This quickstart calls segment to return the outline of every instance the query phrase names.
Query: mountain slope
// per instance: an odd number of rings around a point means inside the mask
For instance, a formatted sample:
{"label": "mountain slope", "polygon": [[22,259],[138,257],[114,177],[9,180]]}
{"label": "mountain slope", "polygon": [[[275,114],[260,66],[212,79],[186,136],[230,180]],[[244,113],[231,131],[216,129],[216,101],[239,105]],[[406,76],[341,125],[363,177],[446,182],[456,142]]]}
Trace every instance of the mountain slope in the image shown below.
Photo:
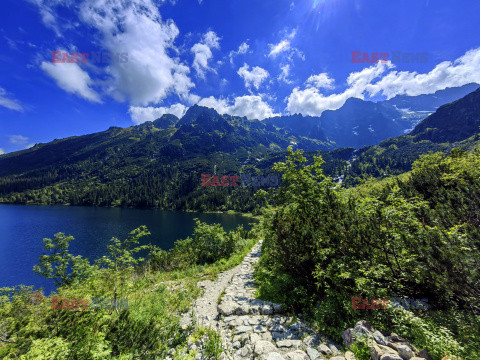
{"label": "mountain slope", "polygon": [[391,99],[383,102],[385,105],[394,106],[399,109],[407,109],[411,111],[432,112],[436,111],[441,106],[445,104],[450,103],[462,98],[472,92],[479,88],[480,84],[472,83],[459,87],[454,87],[436,91],[434,94],[426,94],[415,96],[398,95]]}
{"label": "mountain slope", "polygon": [[412,163],[423,154],[440,151],[445,153],[456,147],[469,151],[480,147],[480,88],[461,99],[446,105],[441,106],[438,110],[420,123],[410,134],[386,140],[374,146],[365,147],[354,152],[348,168],[342,178],[347,186],[358,184],[364,176],[382,177],[399,174],[411,170]]}
{"label": "mountain slope", "polygon": [[360,148],[364,146],[376,144],[385,139],[403,134],[411,129],[428,114],[412,111],[400,110],[380,102],[376,103],[355,98],[349,98],[342,107],[336,110],[325,110],[320,117],[306,116],[299,114],[264,119],[263,122],[289,131],[300,136],[304,136],[324,141],[330,140],[337,147],[351,147]]}
{"label": "mountain slope", "polygon": [[462,140],[480,131],[480,87],[477,90],[457,101],[440,107],[436,112],[417,125],[410,135],[422,140],[429,140],[433,142],[453,142]]}
{"label": "mountain slope", "polygon": [[206,155],[219,151],[233,154],[239,151],[262,154],[271,151],[285,150],[293,141],[306,150],[316,150],[332,148],[330,144],[298,136],[285,130],[279,131],[275,128],[256,120],[251,121],[226,115],[221,116],[215,110],[198,106],[192,106],[181,120],[172,115],[165,115],[153,122],[149,122],[127,128],[112,127],[106,131],[82,136],[76,136],[58,140],[45,144],[37,144],[29,149],[0,156],[0,176],[18,174],[47,167],[68,165],[87,160],[97,160],[125,158],[141,159],[140,158],[154,159],[163,158],[166,162],[179,157],[194,157],[200,155]]}
{"label": "mountain slope", "polygon": [[295,115],[279,116],[266,119],[262,121],[267,124],[270,124],[279,128],[285,129],[297,135],[320,140],[323,141],[327,141],[327,138],[323,130],[322,130],[319,117],[308,116],[304,116],[300,114],[293,114]]}
{"label": "mountain slope", "polygon": [[325,111],[320,118],[321,124],[328,138],[333,139],[338,147],[343,147],[350,146],[358,148],[368,145],[374,145],[387,138],[398,136],[405,128],[400,121],[400,117],[397,111],[382,104],[365,101],[355,98],[350,98],[346,102],[340,109],[333,111]]}
{"label": "mountain slope", "polygon": [[[220,115],[213,110],[197,106],[190,109],[182,119],[167,117],[125,129],[113,127],[104,132],[59,140],[46,144],[38,144],[30,149],[0,156],[0,202],[10,203],[153,207],[183,210],[224,210],[251,211],[264,200],[253,196],[258,187],[201,187],[201,174],[233,175],[241,173],[256,174],[267,174],[275,162],[284,160],[289,145],[306,150],[305,156],[310,162],[314,155],[321,155],[325,160],[323,167],[326,174],[349,186],[357,184],[365,177],[382,177],[409,171],[413,162],[422,154],[432,151],[447,152],[456,146],[469,150],[478,146],[480,89],[457,101],[443,106],[417,126],[411,134],[388,139],[375,146],[369,146],[356,150],[352,148],[318,151],[332,147],[330,143],[299,136],[298,131],[279,128],[283,119],[276,119],[276,124],[226,115]],[[388,131],[397,131],[395,123],[383,124],[392,108],[352,98],[340,112],[327,113],[328,131],[338,131],[337,137],[353,137],[350,127],[356,124],[358,133],[369,137],[367,141],[375,141],[368,127],[381,126],[386,131],[378,136],[389,136]],[[363,116],[352,119],[358,109],[365,109]],[[301,121],[303,117],[294,115],[290,120]],[[310,118],[306,121],[314,125],[317,119]]]}
{"label": "mountain slope", "polygon": [[[218,210],[228,200],[236,210],[251,211],[256,201],[252,196],[255,189],[206,189],[200,186],[202,173],[237,174],[241,171],[261,174],[268,170],[269,161],[263,161],[274,154],[283,153],[290,144],[310,151],[331,148],[330,144],[296,135],[286,130],[255,120],[218,114],[215,110],[194,105],[181,120],[171,116],[163,116],[157,120],[126,128],[113,127],[103,132],[58,140],[45,144],[38,144],[32,148],[18,152],[0,156],[0,202],[43,204],[64,204],[81,205],[154,207],[189,210]],[[232,198],[231,193],[239,193]]]}
{"label": "mountain slope", "polygon": [[449,88],[437,91],[433,94],[414,96],[397,96],[389,100],[378,102],[365,101],[357,98],[350,98],[340,109],[325,111],[320,117],[296,115],[275,117],[263,120],[264,122],[289,131],[300,136],[305,136],[323,141],[330,140],[338,147],[354,147],[358,149],[364,146],[373,145],[389,138],[409,133],[419,122],[435,111],[440,106],[457,100],[477,89],[480,85],[472,83],[461,87]]}

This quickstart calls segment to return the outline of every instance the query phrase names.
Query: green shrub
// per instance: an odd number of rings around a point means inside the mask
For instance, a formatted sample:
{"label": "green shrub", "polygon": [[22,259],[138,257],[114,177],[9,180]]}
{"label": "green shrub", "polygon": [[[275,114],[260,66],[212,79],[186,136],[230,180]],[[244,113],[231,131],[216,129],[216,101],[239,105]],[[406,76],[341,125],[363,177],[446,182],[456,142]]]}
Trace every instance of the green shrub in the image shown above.
{"label": "green shrub", "polygon": [[[284,303],[293,310],[309,313],[319,329],[339,342],[341,332],[363,318],[379,328],[388,328],[400,324],[384,311],[360,311],[351,309],[351,297],[359,297],[368,299],[397,297],[428,298],[430,310],[458,308],[469,313],[479,308],[480,245],[479,218],[476,214],[480,213],[480,188],[479,183],[480,154],[455,153],[451,157],[435,154],[425,156],[415,163],[411,176],[403,182],[389,183],[374,196],[344,196],[341,188],[335,186],[321,171],[322,159],[317,157],[311,165],[301,165],[306,161],[301,151],[294,152],[290,150],[286,162],[275,164],[273,170],[283,172],[283,187],[279,189],[277,201],[282,205],[275,211],[266,212],[262,224],[265,234],[262,258],[254,274],[260,285],[259,294],[263,298]],[[441,351],[461,353],[468,342],[470,350],[474,345],[460,334],[463,325],[457,324],[455,332],[451,334],[452,339],[464,339],[457,345],[441,345],[432,338],[433,330],[414,325],[420,323],[409,318],[416,331],[410,335],[438,357]],[[427,323],[433,319],[428,312],[417,310],[411,316]],[[437,320],[435,324],[443,339],[449,339]]]}
{"label": "green shrub", "polygon": [[150,253],[150,264],[153,270],[169,271],[177,269],[184,269],[195,264],[199,265],[210,264],[227,259],[235,253],[246,247],[253,235],[240,226],[235,230],[226,233],[220,224],[216,224],[210,225],[195,218],[196,224],[194,231],[193,238],[189,237],[185,239],[176,241],[174,247],[168,251],[156,248]]}

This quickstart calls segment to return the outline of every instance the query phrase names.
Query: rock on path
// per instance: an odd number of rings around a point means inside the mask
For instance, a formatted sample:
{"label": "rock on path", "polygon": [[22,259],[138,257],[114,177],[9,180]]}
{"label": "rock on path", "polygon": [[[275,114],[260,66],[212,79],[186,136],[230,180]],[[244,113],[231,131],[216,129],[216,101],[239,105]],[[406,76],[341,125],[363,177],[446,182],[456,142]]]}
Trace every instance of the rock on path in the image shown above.
{"label": "rock on path", "polygon": [[[219,332],[221,336],[224,350],[221,359],[238,360],[236,359],[308,360],[326,359],[325,355],[337,360],[346,360],[336,345],[321,335],[315,333],[305,324],[300,320],[295,320],[291,317],[281,315],[282,311],[281,305],[254,298],[255,284],[253,276],[254,267],[260,258],[262,241],[260,241],[237,267],[220,274],[216,281],[205,281],[197,284],[205,289],[203,295],[196,300],[192,307],[193,314],[200,326],[209,327]],[[185,315],[182,320],[183,326],[187,326],[191,321],[190,315]],[[353,353],[348,352],[347,357],[352,360]]]}

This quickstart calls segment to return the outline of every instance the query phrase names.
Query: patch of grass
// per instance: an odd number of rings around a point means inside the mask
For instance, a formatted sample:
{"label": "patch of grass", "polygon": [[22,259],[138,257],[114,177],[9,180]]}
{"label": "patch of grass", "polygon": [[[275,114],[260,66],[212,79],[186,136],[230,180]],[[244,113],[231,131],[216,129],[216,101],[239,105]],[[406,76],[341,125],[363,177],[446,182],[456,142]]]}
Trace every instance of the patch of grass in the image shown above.
{"label": "patch of grass", "polygon": [[240,263],[256,242],[256,239],[248,239],[242,242],[242,247],[226,259],[221,259],[212,264],[199,265],[194,264],[185,268],[168,271],[152,271],[147,267],[140,267],[127,276],[120,279],[122,285],[121,290],[117,291],[117,299],[128,299],[128,309],[117,312],[113,309],[59,310],[51,309],[53,296],[68,299],[113,298],[113,289],[111,285],[112,269],[98,269],[95,274],[70,286],[62,286],[54,293],[37,304],[32,304],[33,288],[0,289],[0,332],[13,342],[0,342],[0,358],[10,359],[19,358],[35,359],[38,354],[48,354],[53,358],[103,359],[108,357],[113,359],[150,358],[165,358],[172,349],[176,349],[175,354],[169,354],[175,359],[195,359],[196,351],[187,351],[187,335],[193,329],[196,339],[207,336],[204,346],[204,353],[212,359],[218,359],[222,351],[220,335],[209,329],[198,330],[194,324],[185,330],[180,327],[181,315],[189,311],[191,304],[201,293],[201,289],[196,286],[198,282],[207,278],[214,280],[219,273],[234,267]]}

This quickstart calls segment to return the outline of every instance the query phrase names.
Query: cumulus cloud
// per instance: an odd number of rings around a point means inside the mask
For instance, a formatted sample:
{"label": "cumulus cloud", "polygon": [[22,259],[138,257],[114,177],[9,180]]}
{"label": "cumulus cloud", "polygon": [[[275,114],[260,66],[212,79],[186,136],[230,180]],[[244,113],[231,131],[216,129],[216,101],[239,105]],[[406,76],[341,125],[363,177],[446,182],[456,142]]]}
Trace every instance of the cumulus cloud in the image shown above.
{"label": "cumulus cloud", "polygon": [[246,89],[252,86],[258,90],[263,81],[267,79],[269,75],[268,71],[262,68],[257,66],[253,67],[251,71],[249,70],[249,66],[245,63],[237,72],[240,77],[244,80]]}
{"label": "cumulus cloud", "polygon": [[237,51],[230,51],[229,55],[230,61],[230,62],[233,66],[233,58],[239,55],[245,54],[248,52],[249,48],[249,46],[247,42],[243,42],[243,43],[239,45],[239,47]]}
{"label": "cumulus cloud", "polygon": [[93,82],[88,73],[81,68],[77,63],[60,63],[42,62],[41,69],[47,73],[50,77],[54,79],[58,86],[67,92],[72,93],[91,101],[99,103],[101,102],[100,96],[96,91],[92,89]]}
{"label": "cumulus cloud", "polygon": [[211,49],[219,49],[220,47],[219,43],[220,39],[214,31],[208,31],[203,37],[202,42],[197,43],[191,48],[191,52],[194,53],[194,59],[192,65],[196,72],[198,77],[204,79],[207,71],[211,71],[215,72],[215,70],[210,67],[208,63],[213,56]]}
{"label": "cumulus cloud", "polygon": [[128,111],[132,120],[135,124],[139,124],[143,123],[147,121],[153,121],[159,118],[165,114],[172,114],[180,118],[185,114],[187,107],[182,104],[178,103],[172,105],[169,107],[136,107],[134,106],[130,107]]}
{"label": "cumulus cloud", "polygon": [[5,89],[4,89],[0,87],[0,106],[2,106],[12,110],[19,111],[23,111],[23,108],[17,100],[10,97]]}
{"label": "cumulus cloud", "polygon": [[244,96],[237,97],[232,100],[224,99],[217,99],[212,96],[207,98],[203,98],[198,104],[202,106],[213,108],[221,114],[227,114],[235,116],[245,116],[249,119],[256,119],[260,120],[277,115],[270,106],[269,104],[264,101],[260,95],[246,95]]}
{"label": "cumulus cloud", "polygon": [[449,87],[455,87],[474,82],[480,84],[480,47],[469,51],[459,58],[454,61],[445,61],[439,64],[431,71],[423,74],[415,72],[401,71],[392,71],[376,83],[368,85],[367,92],[373,96],[379,94],[386,96],[388,99],[398,95],[405,95],[414,96],[422,94],[432,94],[439,90]]}
{"label": "cumulus cloud", "polygon": [[290,71],[290,64],[287,64],[281,67],[281,72],[277,79],[287,84],[291,84],[293,82],[289,79]]}
{"label": "cumulus cloud", "polygon": [[190,69],[177,58],[171,57],[168,53],[178,51],[173,42],[180,33],[176,25],[172,20],[163,21],[156,5],[152,0],[137,0],[133,1],[111,0],[85,0],[81,6],[80,17],[86,23],[96,28],[101,36],[102,45],[112,53],[121,53],[126,52],[128,56],[128,62],[114,62],[107,69],[113,80],[110,85],[112,95],[119,99],[126,97],[134,104],[145,105],[159,102],[171,94],[175,94],[182,98],[187,98],[189,91],[194,85],[188,76]]}
{"label": "cumulus cloud", "polygon": [[286,99],[287,103],[286,110],[291,113],[301,113],[305,115],[319,115],[326,110],[335,110],[342,106],[348,98],[353,97],[364,99],[365,95],[374,96],[384,96],[388,99],[398,95],[416,96],[423,94],[431,94],[449,87],[458,87],[472,82],[480,84],[480,47],[466,52],[464,55],[453,61],[445,61],[437,65],[429,73],[423,73],[392,70],[396,67],[390,62],[379,63],[350,74],[347,79],[347,87],[344,92],[326,96],[319,91],[319,84],[324,84],[323,89],[334,83],[326,74],[320,78],[316,75],[311,76],[306,82],[306,89],[301,89],[297,86]]}
{"label": "cumulus cloud", "polygon": [[1,147],[0,149],[0,155],[6,154],[5,153],[5,152]]}
{"label": "cumulus cloud", "polygon": [[330,78],[327,73],[321,73],[319,74],[310,76],[305,83],[307,86],[312,87],[318,88],[333,89],[334,87],[334,79]]}
{"label": "cumulus cloud", "polygon": [[203,38],[203,42],[208,46],[211,48],[215,48],[216,49],[220,48],[220,44],[219,43],[220,39],[217,34],[213,31],[211,31],[211,30],[204,34]]}
{"label": "cumulus cloud", "polygon": [[287,106],[286,108],[289,113],[301,113],[305,115],[320,116],[324,110],[334,110],[342,107],[348,98],[355,97],[363,99],[365,90],[371,82],[393,66],[390,62],[386,63],[377,63],[376,65],[366,68],[359,72],[355,72],[350,74],[347,79],[347,88],[344,92],[337,94],[333,94],[326,96],[320,93],[319,89],[312,86],[308,86],[302,90],[298,87],[294,88],[292,92],[287,99]]}
{"label": "cumulus cloud", "polygon": [[[80,65],[83,72],[92,70],[99,74],[95,82],[104,92],[119,101],[128,101],[133,105],[147,105],[151,103],[158,103],[173,93],[186,101],[191,101],[189,92],[194,85],[189,76],[190,68],[174,55],[179,52],[174,43],[179,34],[176,24],[171,20],[163,20],[154,0],[82,0],[74,4],[69,0],[29,0],[38,6],[44,23],[47,27],[61,29],[72,25],[64,25],[55,7],[72,5],[72,8],[78,9],[78,19],[80,24],[88,26],[96,31],[92,37],[102,50],[110,53],[112,59],[118,53],[127,53],[127,62],[115,61],[101,68]],[[62,88],[72,90],[81,96],[93,101],[98,101],[100,96],[92,90],[92,82],[87,88],[83,85],[79,87],[72,83],[67,84],[63,80]],[[51,75],[60,71],[62,67],[42,66]],[[81,75],[79,69],[74,69],[77,76]],[[88,81],[88,76],[80,76],[84,81]],[[70,69],[75,68],[75,64],[68,64]],[[215,41],[209,37],[207,41]]]}
{"label": "cumulus cloud", "polygon": [[27,144],[29,140],[29,138],[21,135],[9,135],[9,139],[10,143],[15,145],[19,145],[19,146]]}

